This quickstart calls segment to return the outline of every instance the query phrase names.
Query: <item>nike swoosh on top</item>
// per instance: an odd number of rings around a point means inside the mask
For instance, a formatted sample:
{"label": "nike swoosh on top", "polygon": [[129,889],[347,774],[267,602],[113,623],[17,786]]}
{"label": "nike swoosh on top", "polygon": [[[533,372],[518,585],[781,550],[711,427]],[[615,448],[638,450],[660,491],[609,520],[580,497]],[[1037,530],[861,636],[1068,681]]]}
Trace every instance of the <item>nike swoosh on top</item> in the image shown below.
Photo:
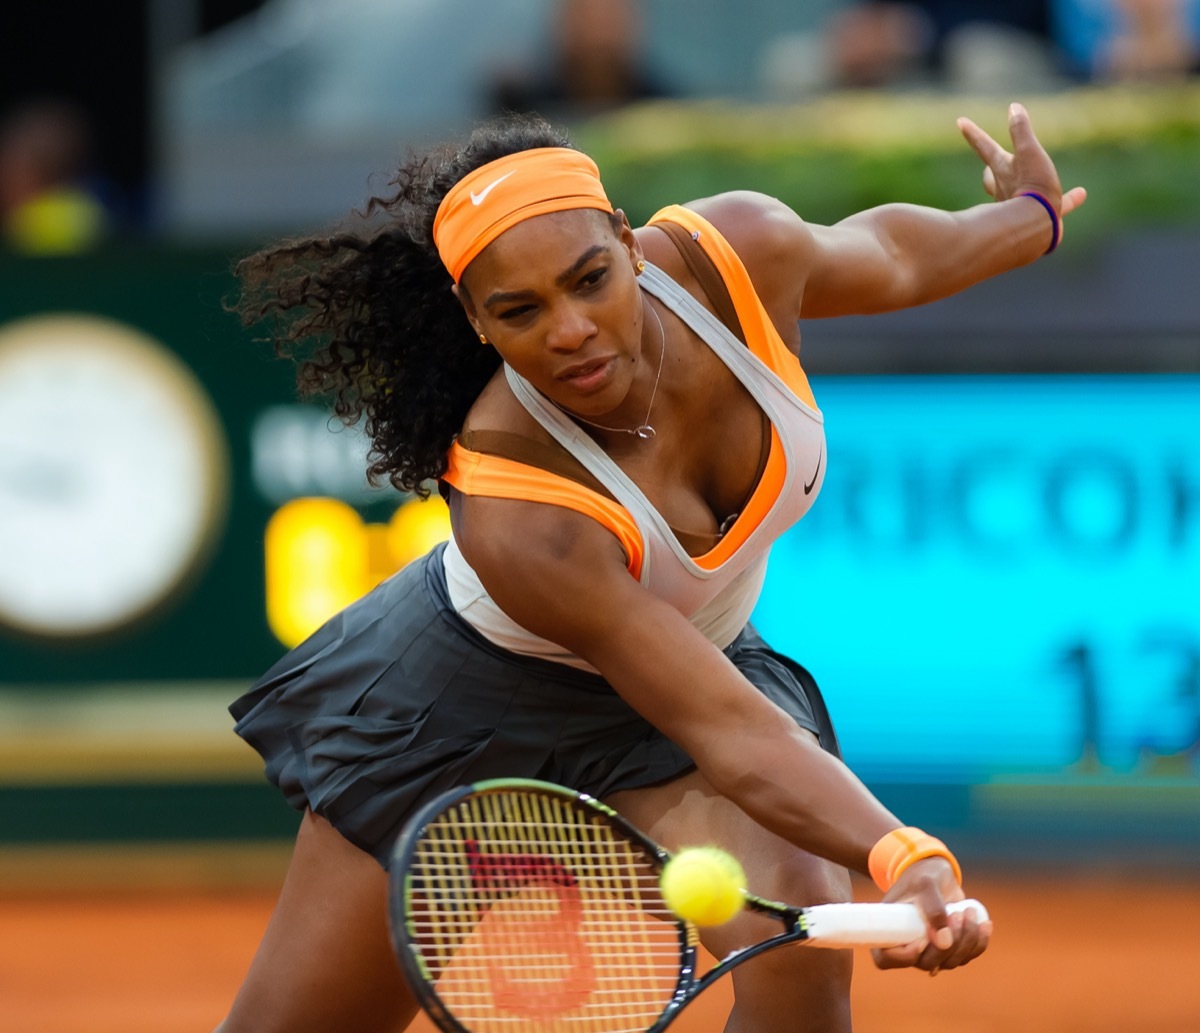
{"label": "nike swoosh on top", "polygon": [[470,194],[473,205],[477,206],[481,205],[491,191],[498,185],[514,173],[517,170],[512,170],[493,181],[486,187],[477,193],[473,191]]}
{"label": "nike swoosh on top", "polygon": [[818,456],[818,462],[811,481],[805,484],[803,488],[805,495],[811,494],[816,482],[820,470],[823,457],[823,448]]}

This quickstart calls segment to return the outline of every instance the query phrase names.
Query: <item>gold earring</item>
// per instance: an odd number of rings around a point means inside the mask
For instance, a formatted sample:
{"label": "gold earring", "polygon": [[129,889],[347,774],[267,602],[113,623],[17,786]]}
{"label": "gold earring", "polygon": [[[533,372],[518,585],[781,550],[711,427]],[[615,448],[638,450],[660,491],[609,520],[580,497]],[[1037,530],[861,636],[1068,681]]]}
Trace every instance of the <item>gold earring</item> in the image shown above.
{"label": "gold earring", "polygon": [[636,267],[636,273],[639,275],[645,271],[646,265],[645,260],[638,260]]}
{"label": "gold earring", "polygon": [[485,334],[481,333],[478,335],[481,344],[485,345],[489,344]]}

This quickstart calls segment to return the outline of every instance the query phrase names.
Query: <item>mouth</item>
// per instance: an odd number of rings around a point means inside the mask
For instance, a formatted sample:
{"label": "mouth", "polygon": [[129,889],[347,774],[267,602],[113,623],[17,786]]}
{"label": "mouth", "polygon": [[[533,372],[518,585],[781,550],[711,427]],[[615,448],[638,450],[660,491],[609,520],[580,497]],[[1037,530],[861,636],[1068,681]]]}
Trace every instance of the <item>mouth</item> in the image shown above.
{"label": "mouth", "polygon": [[605,384],[611,375],[615,360],[611,358],[599,358],[571,365],[556,375],[556,379],[578,391],[589,392],[595,391]]}

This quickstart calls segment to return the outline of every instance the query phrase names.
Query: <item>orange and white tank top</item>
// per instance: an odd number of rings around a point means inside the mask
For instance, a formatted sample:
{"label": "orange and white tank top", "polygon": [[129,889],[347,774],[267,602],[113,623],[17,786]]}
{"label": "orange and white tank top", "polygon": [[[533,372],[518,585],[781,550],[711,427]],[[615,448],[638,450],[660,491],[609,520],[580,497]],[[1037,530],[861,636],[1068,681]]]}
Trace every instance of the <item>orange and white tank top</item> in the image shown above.
{"label": "orange and white tank top", "polygon": [[[642,288],[660,300],[712,348],[766,413],[771,429],[769,451],[759,482],[739,515],[709,552],[690,557],[663,517],[622,469],[573,421],[508,366],[504,371],[515,396],[554,439],[611,493],[611,499],[575,481],[507,459],[467,450],[457,443],[451,449],[446,481],[465,494],[518,498],[567,506],[594,517],[615,533],[624,548],[630,572],[648,590],[673,605],[719,648],[728,646],[746,624],[761,592],[770,545],[808,511],[819,492],[825,473],[824,422],[796,356],[785,346],[757,295],[741,261],[726,240],[706,220],[678,205],[661,210],[650,223],[669,220],[683,225],[713,261],[730,294],[746,344],[665,273],[648,263],[638,282]],[[452,538],[443,555],[450,599],[460,615],[488,639],[509,650],[592,670],[584,660],[520,627],[494,603]]]}

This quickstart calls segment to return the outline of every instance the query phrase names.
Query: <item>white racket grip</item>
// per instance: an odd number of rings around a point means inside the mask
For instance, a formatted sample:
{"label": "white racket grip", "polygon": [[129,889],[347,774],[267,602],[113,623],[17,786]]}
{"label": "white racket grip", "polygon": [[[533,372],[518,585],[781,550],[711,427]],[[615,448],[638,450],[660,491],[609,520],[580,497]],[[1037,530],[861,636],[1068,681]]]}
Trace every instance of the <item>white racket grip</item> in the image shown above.
{"label": "white racket grip", "polygon": [[[834,947],[889,947],[902,945],[924,937],[927,926],[918,909],[910,903],[835,903],[814,906],[805,909],[809,939],[805,941],[813,946]],[[947,905],[948,914],[974,909],[979,922],[988,920],[988,911],[978,900],[969,899]]]}

